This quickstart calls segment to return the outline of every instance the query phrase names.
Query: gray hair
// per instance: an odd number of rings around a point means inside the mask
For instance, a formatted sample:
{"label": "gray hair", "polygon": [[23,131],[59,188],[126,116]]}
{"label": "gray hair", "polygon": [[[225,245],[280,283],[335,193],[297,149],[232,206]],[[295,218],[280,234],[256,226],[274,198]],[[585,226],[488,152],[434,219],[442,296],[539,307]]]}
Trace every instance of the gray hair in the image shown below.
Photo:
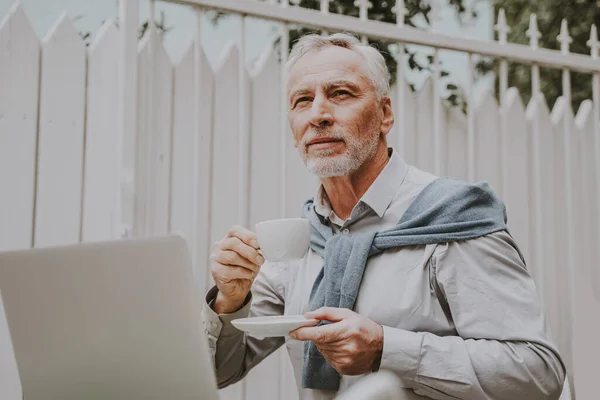
{"label": "gray hair", "polygon": [[287,74],[297,62],[301,58],[309,52],[315,52],[331,46],[336,46],[348,49],[357,53],[362,56],[365,61],[367,69],[368,77],[371,82],[374,89],[380,99],[388,95],[390,88],[390,74],[383,56],[376,48],[363,44],[354,36],[343,33],[338,33],[326,36],[322,36],[317,34],[312,34],[301,37],[293,47],[288,61],[286,65]]}

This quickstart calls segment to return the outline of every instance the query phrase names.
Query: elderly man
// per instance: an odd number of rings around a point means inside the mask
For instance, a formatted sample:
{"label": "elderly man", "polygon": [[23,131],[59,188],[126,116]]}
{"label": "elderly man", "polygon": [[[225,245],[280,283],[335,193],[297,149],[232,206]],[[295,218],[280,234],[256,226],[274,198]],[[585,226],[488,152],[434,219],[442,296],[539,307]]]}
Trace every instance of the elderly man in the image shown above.
{"label": "elderly man", "polygon": [[[452,399],[558,399],[566,371],[557,349],[549,339],[536,289],[516,244],[506,228],[504,206],[487,185],[437,177],[406,164],[387,144],[386,136],[395,122],[389,94],[389,73],[380,53],[349,35],[339,34],[323,37],[314,35],[302,37],[291,52],[288,68],[288,114],[294,142],[308,169],[319,177],[322,183],[315,197],[305,203],[302,216],[310,220],[312,229],[311,249],[301,261],[273,264],[263,260],[254,232],[234,226],[225,238],[214,244],[210,268],[216,284],[207,294],[204,320],[215,355],[215,367],[220,388],[237,382],[264,358],[285,344],[290,355],[301,399],[328,399],[349,387],[360,376],[381,369],[392,371],[401,379],[411,398]],[[234,328],[230,321],[237,317],[303,314],[323,321],[318,326],[297,329],[286,338],[253,338]]]}

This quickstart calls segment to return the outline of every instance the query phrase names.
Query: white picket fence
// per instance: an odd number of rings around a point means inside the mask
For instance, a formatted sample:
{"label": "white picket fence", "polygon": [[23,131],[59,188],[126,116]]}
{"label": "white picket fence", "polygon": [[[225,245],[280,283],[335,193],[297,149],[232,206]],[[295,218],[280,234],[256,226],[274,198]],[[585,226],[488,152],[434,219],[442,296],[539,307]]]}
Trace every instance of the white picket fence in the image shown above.
{"label": "white picket fence", "polygon": [[[302,202],[315,193],[318,181],[306,172],[282,122],[282,69],[276,53],[269,47],[251,72],[240,66],[244,50],[233,43],[224,49],[218,66],[213,71],[195,37],[179,61],[171,61],[154,29],[138,43],[136,83],[123,82],[136,88],[135,116],[118,114],[123,104],[122,34],[113,21],[107,21],[95,36],[93,44],[86,48],[67,14],[62,15],[46,37],[40,42],[21,7],[16,4],[0,25],[0,250],[108,239],[124,234],[160,234],[177,231],[191,238],[196,277],[203,290],[211,285],[207,265],[209,245],[222,237],[230,226],[241,222],[250,226],[261,220],[298,215]],[[503,92],[501,108],[491,93],[470,106],[468,115],[442,104],[435,75],[415,94],[403,80],[392,91],[392,101],[401,119],[390,136],[392,144],[409,163],[429,171],[460,178],[488,181],[501,195],[507,204],[510,228],[522,248],[546,309],[549,325],[566,362],[579,399],[597,398],[595,361],[600,359],[600,347],[595,335],[600,327],[600,284],[598,214],[599,162],[598,101],[585,101],[574,116],[566,97],[560,98],[551,111],[540,94],[525,106],[514,87]],[[290,399],[298,397],[287,356],[282,349],[263,362],[243,382],[221,391],[225,399]],[[0,398],[21,398],[17,374],[5,320],[0,318]],[[136,131],[122,129],[128,118],[135,121]]]}

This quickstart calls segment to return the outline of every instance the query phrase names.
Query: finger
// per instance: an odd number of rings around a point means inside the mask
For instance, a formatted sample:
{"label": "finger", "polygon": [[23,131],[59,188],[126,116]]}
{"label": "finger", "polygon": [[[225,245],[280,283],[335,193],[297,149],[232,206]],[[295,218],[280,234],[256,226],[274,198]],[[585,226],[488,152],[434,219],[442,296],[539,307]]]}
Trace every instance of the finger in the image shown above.
{"label": "finger", "polygon": [[345,353],[338,348],[341,346],[333,347],[324,347],[323,344],[315,344],[316,347],[326,360],[330,362],[330,363],[339,361],[341,358],[345,356]]}
{"label": "finger", "polygon": [[315,331],[319,329],[318,327],[302,327],[297,329],[290,332],[289,335],[292,339],[299,340],[299,341],[314,340],[314,339],[316,335]]}
{"label": "finger", "polygon": [[324,354],[326,353],[335,356],[341,356],[345,354],[345,342],[341,340],[325,343],[315,343],[316,347],[318,348],[320,352]]}
{"label": "finger", "polygon": [[246,268],[238,266],[223,266],[218,275],[222,281],[227,282],[237,280],[253,280],[256,275],[254,272]]}
{"label": "finger", "polygon": [[234,251],[228,250],[223,250],[218,252],[213,260],[225,266],[235,266],[242,267],[249,270],[254,273],[258,273],[260,266],[239,255],[239,254]]}
{"label": "finger", "polygon": [[231,227],[226,236],[227,237],[236,237],[248,245],[253,247],[258,250],[259,244],[255,233],[239,225],[234,225],[236,226]]}
{"label": "finger", "polygon": [[312,341],[316,344],[321,344],[334,342],[339,340],[341,336],[340,334],[340,330],[342,327],[337,324],[330,324],[322,326],[314,327],[306,327],[298,328],[297,330],[290,332],[290,337],[297,340],[304,341],[308,340]]}
{"label": "finger", "polygon": [[307,319],[311,319],[326,320],[332,322],[338,322],[356,315],[356,313],[346,308],[324,307],[304,314]]}
{"label": "finger", "polygon": [[241,256],[253,263],[259,266],[264,263],[264,259],[262,255],[258,251],[258,250],[250,246],[243,242],[240,238],[236,237],[230,237],[222,240],[219,244],[221,250],[231,250],[237,253]]}

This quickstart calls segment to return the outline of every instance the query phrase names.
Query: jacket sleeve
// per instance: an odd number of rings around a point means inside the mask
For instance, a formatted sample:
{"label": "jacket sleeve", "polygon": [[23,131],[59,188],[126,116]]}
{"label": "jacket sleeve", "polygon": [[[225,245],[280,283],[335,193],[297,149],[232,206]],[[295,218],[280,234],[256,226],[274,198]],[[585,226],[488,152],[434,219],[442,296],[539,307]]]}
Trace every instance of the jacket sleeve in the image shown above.
{"label": "jacket sleeve", "polygon": [[427,332],[411,332],[384,326],[384,346],[380,368],[395,371],[406,384],[414,389],[415,393],[434,399],[504,400],[519,399],[538,400],[559,399],[565,378],[565,367],[557,349],[549,337],[542,308],[537,296],[534,282],[521,259],[518,249],[510,236],[503,232],[471,240],[438,245],[431,259],[431,284],[437,288],[447,302],[449,313],[458,335],[441,337]]}
{"label": "jacket sleeve", "polygon": [[242,380],[253,367],[284,344],[284,337],[264,338],[256,338],[236,329],[230,322],[235,319],[251,316],[261,316],[282,315],[284,311],[284,301],[276,286],[268,276],[269,265],[264,264],[242,308],[234,313],[216,315],[211,306],[218,292],[216,287],[211,288],[207,293],[203,309],[203,319],[210,349],[214,358],[214,364],[218,387],[223,388]]}

